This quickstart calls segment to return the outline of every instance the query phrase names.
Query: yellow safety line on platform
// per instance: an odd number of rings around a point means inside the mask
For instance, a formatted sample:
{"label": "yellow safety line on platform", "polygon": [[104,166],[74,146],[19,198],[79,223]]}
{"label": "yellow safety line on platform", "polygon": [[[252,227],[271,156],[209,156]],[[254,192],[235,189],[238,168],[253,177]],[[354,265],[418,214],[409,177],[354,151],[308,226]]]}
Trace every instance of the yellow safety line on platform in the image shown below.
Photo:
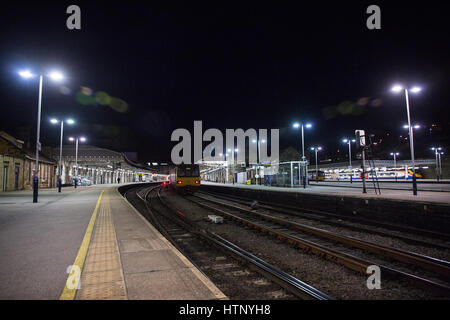
{"label": "yellow safety line on platform", "polygon": [[75,298],[76,290],[76,283],[79,283],[81,278],[81,270],[83,270],[84,262],[86,257],[90,242],[93,231],[94,226],[96,219],[98,210],[104,190],[102,190],[97,202],[96,206],[94,210],[87,228],[82,242],[79,250],[75,260],[72,266],[63,291],[60,297],[60,300],[72,300]]}

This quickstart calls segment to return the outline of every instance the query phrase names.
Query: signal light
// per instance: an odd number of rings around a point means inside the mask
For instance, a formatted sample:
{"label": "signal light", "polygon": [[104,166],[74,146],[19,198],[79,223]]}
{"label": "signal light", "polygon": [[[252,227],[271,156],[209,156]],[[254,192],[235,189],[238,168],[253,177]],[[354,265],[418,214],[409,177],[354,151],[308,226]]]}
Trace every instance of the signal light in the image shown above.
{"label": "signal light", "polygon": [[200,182],[201,181],[197,180],[196,179],[195,184],[199,184]]}
{"label": "signal light", "polygon": [[182,184],[182,181],[177,181],[177,184]]}

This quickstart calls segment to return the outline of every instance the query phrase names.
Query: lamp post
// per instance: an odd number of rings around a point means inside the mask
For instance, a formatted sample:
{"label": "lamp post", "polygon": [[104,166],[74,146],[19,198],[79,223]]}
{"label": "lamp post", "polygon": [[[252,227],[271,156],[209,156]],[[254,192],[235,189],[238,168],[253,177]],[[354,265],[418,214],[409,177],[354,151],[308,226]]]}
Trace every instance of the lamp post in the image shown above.
{"label": "lamp post", "polygon": [[[405,94],[406,106],[408,123],[410,146],[411,158],[413,170],[413,174],[412,178],[413,184],[413,195],[417,195],[417,184],[415,170],[414,150],[413,133],[413,128],[411,124],[410,110],[409,101],[409,92],[407,88],[403,88],[403,87],[399,85],[395,85],[392,89],[393,92],[401,92],[403,89]],[[414,87],[409,90],[413,93],[419,93],[422,89],[418,87]]]}
{"label": "lamp post", "polygon": [[237,148],[232,148],[234,149],[228,149],[227,152],[228,150],[227,157],[230,152],[231,152],[231,157],[232,173],[233,179],[232,178],[233,185],[235,182],[235,176],[234,178],[235,171],[234,165],[235,163],[235,158],[234,160],[235,156],[233,155],[239,151]]}
{"label": "lamp post", "polygon": [[[238,151],[238,148],[236,148],[232,150],[232,154],[233,168],[233,185],[235,182],[235,157],[234,153],[238,153],[239,149]],[[236,182],[237,184],[237,181]]]}
{"label": "lamp post", "polygon": [[[224,183],[227,182],[228,182],[228,176],[229,178],[228,171],[228,165],[226,165],[225,176],[226,174],[226,181],[224,178]],[[224,157],[225,161],[226,162],[229,156],[229,153],[227,153],[229,152],[225,153]]]}
{"label": "lamp post", "polygon": [[354,139],[351,140],[346,138],[342,140],[344,142],[342,143],[347,143],[349,147],[349,169],[352,169],[352,165],[351,160],[352,157],[351,152],[351,145],[352,141],[354,143],[357,141]]}
{"label": "lamp post", "polygon": [[[36,150],[35,169],[33,175],[33,203],[38,203],[39,176],[39,153],[41,146],[40,141],[40,131],[41,113],[42,97],[43,81],[44,75],[40,73],[39,78],[39,84],[38,107],[37,125],[36,140]],[[17,73],[23,78],[28,79],[36,77],[37,75],[32,73],[30,70],[22,70]],[[54,71],[47,75],[50,78],[55,81],[59,81],[63,79],[63,75],[60,72]]]}
{"label": "lamp post", "polygon": [[437,181],[439,182],[440,179],[442,179],[441,174],[442,176],[441,163],[441,152],[442,148],[440,147],[434,147],[430,149],[434,151],[435,151],[436,163],[436,169]]}
{"label": "lamp post", "polygon": [[78,147],[79,141],[81,142],[85,142],[86,140],[86,138],[84,137],[80,137],[72,138],[74,137],[69,137],[69,141],[76,141],[76,145],[75,160],[75,176],[77,179],[78,171],[78,161],[77,163],[78,155]]}
{"label": "lamp post", "polygon": [[391,154],[389,155],[393,156],[394,160],[394,168],[398,167],[396,165],[396,156],[400,155],[399,154],[398,152],[389,153]]}
{"label": "lamp post", "polygon": [[[53,118],[49,121],[53,124],[57,124],[59,122],[60,124],[60,153],[59,157],[58,174],[58,190],[59,194],[61,191],[62,178],[61,180],[62,173],[62,150],[63,136],[64,124],[64,120],[58,121],[60,120]],[[66,122],[71,125],[75,123],[75,121],[71,119],[67,119]]]}
{"label": "lamp post", "polygon": [[258,139],[256,140],[252,140],[253,143],[257,143],[258,154],[257,159],[257,169],[258,179],[259,177],[259,168],[261,163],[260,152],[260,143],[264,143],[267,141],[263,139],[262,140]]}
{"label": "lamp post", "polygon": [[[394,160],[394,170],[397,167],[396,162],[396,158],[399,154],[398,152],[394,152],[389,154],[392,156],[393,156]],[[396,171],[394,171],[395,179],[396,183],[397,181],[397,175]]]}
{"label": "lamp post", "polygon": [[309,128],[313,127],[312,126],[310,123],[306,123],[306,124],[296,122],[293,124],[293,128],[297,129],[301,127],[302,143],[302,157],[301,166],[303,169],[302,175],[303,187],[306,188],[306,181],[307,169],[307,165],[305,160],[304,143],[304,127]]}
{"label": "lamp post", "polygon": [[315,155],[316,171],[316,183],[318,180],[318,159],[317,155],[318,151],[322,150],[322,147],[311,147],[311,150],[314,151],[315,151]]}

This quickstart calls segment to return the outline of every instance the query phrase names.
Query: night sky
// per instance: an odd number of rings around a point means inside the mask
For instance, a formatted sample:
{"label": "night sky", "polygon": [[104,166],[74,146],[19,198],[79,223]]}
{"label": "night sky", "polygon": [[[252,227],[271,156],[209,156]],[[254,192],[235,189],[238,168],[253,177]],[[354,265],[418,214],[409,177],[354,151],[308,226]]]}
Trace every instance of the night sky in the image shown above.
{"label": "night sky", "polygon": [[[430,134],[427,128],[417,133],[417,156],[427,156],[428,147],[436,143],[444,147],[448,142],[450,96],[448,83],[450,46],[448,17],[450,6],[448,1],[432,2],[391,1],[387,2],[342,1],[307,3],[296,1],[242,1],[172,2],[164,1],[52,2],[35,1],[2,4],[1,35],[1,84],[0,129],[22,138],[29,138],[34,149],[37,107],[38,80],[22,80],[17,74],[18,69],[28,68],[36,72],[59,68],[68,76],[62,84],[56,84],[44,80],[41,140],[44,145],[58,146],[59,142],[59,128],[48,121],[51,116],[70,116],[77,120],[77,125],[66,129],[67,135],[87,135],[90,144],[125,152],[137,151],[141,161],[170,161],[171,133],[175,128],[185,128],[193,132],[193,120],[202,120],[204,129],[211,128],[279,128],[281,150],[289,146],[300,149],[300,132],[290,128],[295,119],[309,121],[315,125],[306,135],[306,146],[321,144],[330,156],[339,148],[346,152],[340,138],[354,135],[354,129],[365,129],[381,142],[377,150],[382,155],[395,149],[407,152],[408,144],[400,144],[399,136],[405,134],[406,112],[404,96],[392,94],[389,88],[397,82],[423,86],[423,91],[418,95],[411,95],[411,113],[413,122],[426,125],[437,124],[443,131]],[[75,3],[81,7],[81,30],[67,30],[66,25],[66,7]],[[366,26],[366,9],[372,3],[381,7],[381,30],[369,30]]]}

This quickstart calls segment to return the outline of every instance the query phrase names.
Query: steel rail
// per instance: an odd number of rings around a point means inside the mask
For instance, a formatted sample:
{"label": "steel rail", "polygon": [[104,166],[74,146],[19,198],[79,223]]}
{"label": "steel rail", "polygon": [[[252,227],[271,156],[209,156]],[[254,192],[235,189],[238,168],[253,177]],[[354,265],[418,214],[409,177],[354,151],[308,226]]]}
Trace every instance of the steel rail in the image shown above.
{"label": "steel rail", "polygon": [[262,232],[276,237],[300,248],[306,251],[314,254],[347,267],[362,274],[366,274],[368,266],[378,265],[383,272],[392,278],[399,278],[408,281],[426,289],[431,289],[448,296],[450,295],[450,287],[398,270],[377,264],[361,258],[345,253],[339,252],[308,240],[295,236],[286,233],[266,226],[255,223],[251,221],[198,201],[189,198],[185,198],[200,206],[213,211],[221,215],[246,225]]}
{"label": "steel rail", "polygon": [[[304,299],[325,300],[334,300],[334,298],[328,295],[300,280],[279,269],[265,261],[246,251],[230,241],[225,239],[214,233],[208,231],[199,227],[186,218],[181,216],[176,215],[176,219],[159,212],[163,215],[205,240],[216,245],[225,252],[232,255],[242,261],[248,264],[257,270],[257,271],[281,286],[293,294]],[[166,208],[175,213],[176,209],[174,208],[164,200],[162,198],[158,189],[158,197],[161,202]]]}
{"label": "steel rail", "polygon": [[388,247],[370,242],[347,236],[343,236],[329,231],[279,218],[246,209],[226,203],[205,198],[193,195],[194,196],[213,203],[233,209],[237,210],[246,214],[255,215],[265,220],[269,221],[291,228],[306,232],[317,236],[362,249],[367,251],[385,256],[404,263],[413,264],[429,271],[435,272],[448,278],[450,278],[450,262],[428,256],[393,248]]}
{"label": "steel rail", "polygon": [[[387,229],[404,232],[416,235],[418,234],[437,239],[450,241],[450,235],[433,231],[383,222],[360,218],[344,215],[340,215],[318,210],[292,207],[281,204],[271,203],[263,201],[260,201],[258,205],[260,208],[274,211],[285,214],[299,216],[329,224],[351,228],[356,228],[342,223],[325,220],[311,215],[309,214],[314,214],[341,220],[348,220],[352,222],[375,226]],[[399,235],[391,234],[379,231],[366,229],[364,230],[375,234],[386,235],[410,242],[429,246],[438,247],[444,249],[450,249],[450,246],[442,244],[436,244],[429,242]],[[250,203],[255,200],[239,196],[229,195],[225,196],[201,190],[197,190],[196,192],[236,202],[246,203]],[[364,229],[358,227],[356,229]]]}

